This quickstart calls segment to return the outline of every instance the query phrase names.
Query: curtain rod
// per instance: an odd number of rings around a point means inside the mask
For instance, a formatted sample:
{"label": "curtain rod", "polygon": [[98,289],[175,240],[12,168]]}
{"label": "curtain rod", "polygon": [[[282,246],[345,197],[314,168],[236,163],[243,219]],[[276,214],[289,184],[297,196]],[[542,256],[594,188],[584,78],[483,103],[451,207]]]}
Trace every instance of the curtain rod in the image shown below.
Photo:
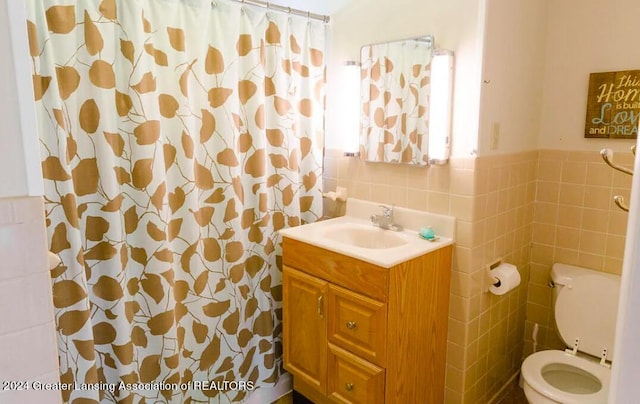
{"label": "curtain rod", "polygon": [[[280,12],[284,12],[287,13],[305,17],[312,19],[319,20],[325,23],[329,23],[330,17],[327,15],[323,15],[310,12],[289,7],[287,7],[272,3],[258,0],[230,0],[232,1],[251,5],[269,9]],[[211,3],[215,3],[215,0],[214,1]]]}

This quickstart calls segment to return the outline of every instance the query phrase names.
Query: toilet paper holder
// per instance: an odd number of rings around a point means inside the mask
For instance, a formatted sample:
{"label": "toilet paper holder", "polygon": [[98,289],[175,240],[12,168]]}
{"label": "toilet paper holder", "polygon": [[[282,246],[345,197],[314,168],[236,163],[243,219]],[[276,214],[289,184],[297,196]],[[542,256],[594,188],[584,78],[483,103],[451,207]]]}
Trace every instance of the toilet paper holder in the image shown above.
{"label": "toilet paper holder", "polygon": [[493,276],[492,276],[490,271],[496,268],[503,263],[503,261],[502,257],[500,257],[487,265],[486,268],[486,276],[489,281],[490,285],[498,287],[501,286],[501,281],[497,278]]}
{"label": "toilet paper holder", "polygon": [[502,258],[499,258],[492,262],[486,266],[486,276],[488,280],[488,285],[487,292],[497,295],[503,295],[513,290],[519,286],[521,282],[521,276],[516,265],[504,262]]}

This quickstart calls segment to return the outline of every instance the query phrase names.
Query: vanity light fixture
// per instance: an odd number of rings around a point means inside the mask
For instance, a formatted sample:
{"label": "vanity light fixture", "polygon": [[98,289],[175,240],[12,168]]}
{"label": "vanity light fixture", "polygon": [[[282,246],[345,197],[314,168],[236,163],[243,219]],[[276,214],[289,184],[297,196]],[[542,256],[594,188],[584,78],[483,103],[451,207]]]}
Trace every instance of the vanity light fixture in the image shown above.
{"label": "vanity light fixture", "polygon": [[451,50],[438,49],[433,51],[431,63],[431,90],[429,132],[428,158],[429,164],[445,164],[448,160],[450,152],[450,140],[452,112],[453,70],[453,62],[454,56]]}
{"label": "vanity light fixture", "polygon": [[343,140],[343,146],[344,156],[351,157],[355,157],[359,156],[360,122],[360,63],[353,61],[346,61],[343,66],[344,88],[342,89],[344,94],[343,103],[343,129],[344,133]]}

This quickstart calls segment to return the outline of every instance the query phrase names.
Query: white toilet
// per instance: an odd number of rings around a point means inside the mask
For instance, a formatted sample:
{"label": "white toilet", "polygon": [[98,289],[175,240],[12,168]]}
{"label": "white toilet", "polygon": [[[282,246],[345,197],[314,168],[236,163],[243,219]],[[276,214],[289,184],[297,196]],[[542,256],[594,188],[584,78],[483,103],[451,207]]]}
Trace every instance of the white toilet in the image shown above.
{"label": "white toilet", "polygon": [[557,403],[568,404],[606,404],[608,395],[610,376],[610,362],[612,358],[620,283],[620,277],[614,275],[569,265],[556,263],[552,268],[551,277],[555,285],[554,292],[555,320],[559,334],[569,348],[564,351],[556,350],[539,351],[528,356],[523,363],[521,369],[524,390],[528,403],[537,404]]}

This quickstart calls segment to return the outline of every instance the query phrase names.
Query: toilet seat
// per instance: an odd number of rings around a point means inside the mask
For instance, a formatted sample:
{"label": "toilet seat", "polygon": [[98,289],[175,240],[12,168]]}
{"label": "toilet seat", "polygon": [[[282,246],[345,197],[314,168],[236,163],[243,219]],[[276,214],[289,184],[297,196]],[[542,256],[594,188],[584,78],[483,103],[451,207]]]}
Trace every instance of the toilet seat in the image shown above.
{"label": "toilet seat", "polygon": [[[547,350],[538,352],[528,356],[523,363],[522,368],[522,376],[527,383],[535,390],[539,393],[551,399],[564,404],[606,404],[608,395],[610,376],[610,369],[601,365],[596,361],[577,356],[558,350]],[[556,368],[576,368],[591,375],[601,383],[601,387],[597,392],[589,394],[581,394],[571,393],[560,389],[547,382],[543,377],[543,368],[550,365],[560,365]],[[585,375],[586,380],[590,377]]]}

